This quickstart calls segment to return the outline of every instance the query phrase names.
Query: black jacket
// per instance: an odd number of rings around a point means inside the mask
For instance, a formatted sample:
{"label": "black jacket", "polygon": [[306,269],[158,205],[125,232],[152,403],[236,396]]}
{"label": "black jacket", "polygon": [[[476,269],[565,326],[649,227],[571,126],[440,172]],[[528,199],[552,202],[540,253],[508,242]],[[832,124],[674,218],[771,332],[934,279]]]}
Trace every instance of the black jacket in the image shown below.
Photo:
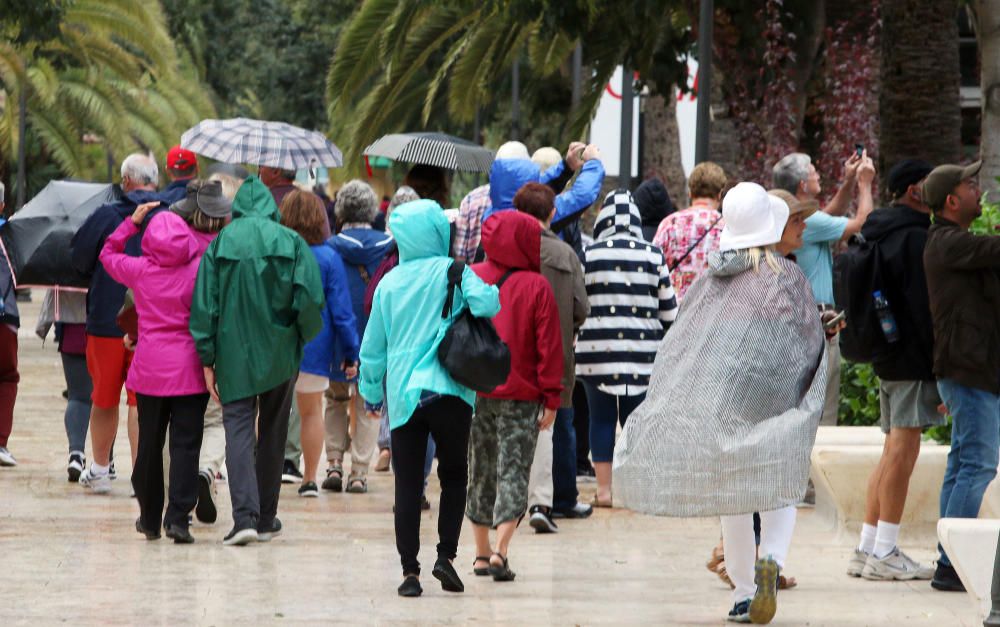
{"label": "black jacket", "polygon": [[876,374],[882,379],[891,381],[934,380],[933,365],[933,330],[923,258],[931,217],[903,205],[894,205],[874,211],[866,221],[861,232],[867,241],[877,241],[882,275],[883,292],[889,303],[900,333],[900,341],[889,345],[885,350],[876,353],[872,362]]}
{"label": "black jacket", "polygon": [[660,179],[655,177],[644,181],[633,193],[633,199],[639,210],[642,221],[642,232],[645,240],[651,242],[659,225],[663,219],[677,210],[673,204],[666,187]]}
{"label": "black jacket", "polygon": [[951,379],[961,385],[1000,394],[1000,329],[997,322],[1000,318],[1000,237],[975,235],[946,219],[938,218],[930,229],[924,256],[935,338],[934,369],[936,377]]}
{"label": "black jacket", "polygon": [[[125,195],[118,201],[101,206],[88,218],[75,234],[71,242],[71,257],[74,267],[80,272],[91,277],[87,298],[87,334],[103,337],[121,337],[125,334],[117,325],[116,318],[124,302],[126,288],[110,277],[99,260],[99,255],[106,239],[119,225],[123,220],[128,219],[139,204],[161,200],[161,195],[156,192],[137,190]],[[125,252],[132,256],[141,256],[141,242],[142,232],[126,242]],[[145,224],[159,210],[155,210],[147,216]]]}

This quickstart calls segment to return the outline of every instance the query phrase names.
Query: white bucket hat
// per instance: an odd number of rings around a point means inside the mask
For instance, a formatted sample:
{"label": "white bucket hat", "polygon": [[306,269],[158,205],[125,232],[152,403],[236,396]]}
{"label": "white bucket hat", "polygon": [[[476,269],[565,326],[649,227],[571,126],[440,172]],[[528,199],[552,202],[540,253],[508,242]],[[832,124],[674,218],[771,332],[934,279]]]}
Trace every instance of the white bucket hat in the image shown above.
{"label": "white bucket hat", "polygon": [[720,251],[739,250],[776,244],[780,240],[789,215],[789,207],[783,200],[768,194],[762,186],[751,182],[740,182],[725,195],[722,205],[722,211],[725,223],[720,239]]}

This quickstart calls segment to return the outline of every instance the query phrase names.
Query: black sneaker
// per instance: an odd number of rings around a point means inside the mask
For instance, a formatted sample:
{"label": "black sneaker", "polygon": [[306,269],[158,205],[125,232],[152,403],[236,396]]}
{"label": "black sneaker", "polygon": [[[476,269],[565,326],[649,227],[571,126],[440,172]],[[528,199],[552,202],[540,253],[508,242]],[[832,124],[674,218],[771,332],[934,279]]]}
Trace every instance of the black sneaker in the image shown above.
{"label": "black sneaker", "polygon": [[258,536],[257,538],[258,542],[268,542],[275,537],[281,535],[282,531],[282,522],[276,517],[268,528],[259,525],[257,530]]}
{"label": "black sneaker", "polygon": [[962,592],[967,591],[965,587],[954,568],[951,566],[938,563],[932,580],[930,585],[935,589],[941,591],[949,591]]}
{"label": "black sneaker", "polygon": [[199,471],[198,480],[199,484],[198,493],[198,500],[195,509],[195,515],[200,522],[207,524],[212,524],[216,522],[217,518],[217,511],[214,501],[212,490],[213,477],[211,472],[206,470]]}
{"label": "black sneaker", "polygon": [[299,470],[297,464],[293,461],[285,458],[282,473],[282,483],[287,483],[289,484],[299,482],[303,479],[303,476]]}
{"label": "black sneaker", "polygon": [[81,474],[86,466],[86,459],[84,453],[75,450],[74,452],[70,453],[67,465],[68,481],[72,483],[77,483]]}
{"label": "black sneaker", "polygon": [[591,480],[596,480],[596,475],[594,469],[591,464],[587,463],[586,465],[578,465],[577,470],[577,476],[578,480],[588,481]]}
{"label": "black sneaker", "polygon": [[750,600],[746,599],[735,604],[733,608],[729,613],[726,619],[731,622],[742,623],[750,623],[749,610]]}
{"label": "black sneaker", "polygon": [[451,592],[464,592],[464,585],[454,568],[450,560],[439,556],[432,571],[432,575],[441,582],[442,589]]}
{"label": "black sneaker", "polygon": [[404,580],[397,589],[399,596],[408,597],[419,597],[422,593],[422,588],[419,582],[418,576],[414,574],[404,575]]}
{"label": "black sneaker", "polygon": [[173,539],[175,544],[190,544],[195,542],[194,538],[190,533],[188,528],[175,525],[165,525],[165,535],[169,538]]}
{"label": "black sneaker", "polygon": [[147,540],[155,540],[160,539],[161,535],[159,531],[154,531],[145,529],[142,524],[141,517],[136,519],[135,524],[136,531],[142,534],[144,534]]}
{"label": "black sneaker", "polygon": [[548,507],[536,505],[531,507],[529,511],[530,515],[529,524],[538,533],[558,533],[558,528],[551,517],[551,513]]}
{"label": "black sneaker", "polygon": [[567,510],[552,510],[552,517],[555,518],[580,519],[589,517],[593,512],[593,507],[590,505],[578,502],[571,508]]}
{"label": "black sneaker", "polygon": [[311,481],[302,483],[298,491],[299,497],[305,497],[314,498],[319,496],[319,489],[316,483]]}
{"label": "black sneaker", "polygon": [[108,472],[110,480],[116,480],[117,476],[114,459],[112,459],[109,464],[109,470]]}
{"label": "black sneaker", "polygon": [[239,528],[235,527],[223,538],[223,544],[227,546],[243,546],[258,540],[258,531],[253,527],[249,527]]}

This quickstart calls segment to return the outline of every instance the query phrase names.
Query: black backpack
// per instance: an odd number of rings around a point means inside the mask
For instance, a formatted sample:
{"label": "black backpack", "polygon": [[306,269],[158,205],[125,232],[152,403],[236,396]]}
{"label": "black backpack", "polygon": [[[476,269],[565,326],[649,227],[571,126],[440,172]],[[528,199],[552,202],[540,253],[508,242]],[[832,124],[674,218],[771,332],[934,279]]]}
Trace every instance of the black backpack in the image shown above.
{"label": "black backpack", "polygon": [[884,291],[881,269],[881,255],[876,241],[869,241],[859,234],[853,237],[847,249],[836,257],[833,265],[834,293],[837,307],[846,313],[846,327],[840,332],[839,343],[842,357],[853,362],[868,363],[888,345],[880,325],[874,302],[874,291]]}
{"label": "black backpack", "polygon": [[[467,307],[455,319],[445,334],[438,348],[438,360],[455,381],[478,392],[489,393],[507,381],[511,367],[511,357],[509,349],[499,336],[490,319],[474,316]],[[442,315],[442,319],[448,319],[451,313],[455,288],[460,289],[465,266],[462,262],[454,261],[448,271],[448,288]],[[513,271],[508,271],[496,285],[498,289]]]}

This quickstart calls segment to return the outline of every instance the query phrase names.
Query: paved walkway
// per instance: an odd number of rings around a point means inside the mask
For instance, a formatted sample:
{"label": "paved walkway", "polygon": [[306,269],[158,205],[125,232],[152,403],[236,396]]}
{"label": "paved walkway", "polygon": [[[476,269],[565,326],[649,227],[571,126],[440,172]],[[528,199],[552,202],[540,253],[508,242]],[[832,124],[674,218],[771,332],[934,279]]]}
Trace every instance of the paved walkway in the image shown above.
{"label": "paved walkway", "polygon": [[[401,600],[395,593],[400,577],[392,530],[391,475],[373,474],[368,495],[324,494],[318,499],[299,499],[293,486],[283,486],[280,513],[286,533],[269,544],[238,548],[222,547],[221,538],[231,528],[225,484],[220,485],[220,520],[215,526],[194,526],[196,545],[176,546],[165,539],[149,543],[133,530],[138,508],[129,496],[127,455],[117,463],[121,477],[110,496],[93,495],[66,481],[61,368],[51,340],[45,346],[32,334],[38,306],[25,305],[22,312],[25,328],[20,333],[22,381],[10,447],[21,463],[16,469],[0,469],[0,556],[4,573],[0,591],[0,625],[98,624],[230,625],[240,623],[465,624],[474,621],[517,625],[676,624],[720,625],[730,606],[729,592],[703,565],[720,532],[717,520],[652,518],[621,510],[599,510],[589,520],[563,522],[558,535],[538,536],[524,525],[511,545],[510,564],[519,576],[514,583],[497,583],[471,575],[474,547],[469,530],[464,531],[457,566],[467,585],[464,595],[444,593],[430,576],[437,514],[423,514],[424,597]],[[780,594],[776,625],[977,625],[981,622],[968,595],[933,592],[927,583],[870,583],[842,574],[851,549],[849,541],[838,541],[811,510],[801,512],[787,571],[801,582],[797,589]],[[904,530],[908,552],[920,559],[932,559],[934,540],[927,529],[917,536]],[[437,506],[437,485],[432,478],[429,499]],[[583,498],[590,498],[594,486],[582,483]],[[127,442],[123,422],[119,442]]]}

